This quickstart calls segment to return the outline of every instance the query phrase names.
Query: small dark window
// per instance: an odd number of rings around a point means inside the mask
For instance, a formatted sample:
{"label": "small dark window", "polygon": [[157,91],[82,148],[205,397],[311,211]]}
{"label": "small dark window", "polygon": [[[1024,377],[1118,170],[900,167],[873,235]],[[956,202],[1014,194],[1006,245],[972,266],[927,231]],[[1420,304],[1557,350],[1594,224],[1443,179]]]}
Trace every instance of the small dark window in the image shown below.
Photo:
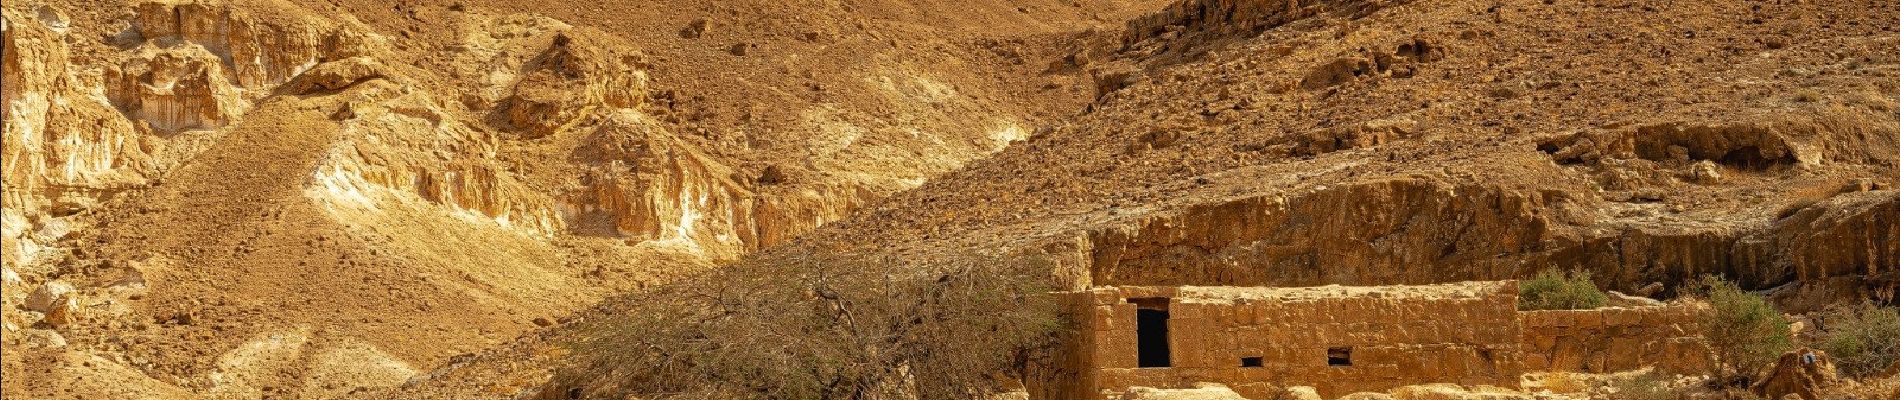
{"label": "small dark window", "polygon": [[1349,347],[1336,347],[1327,349],[1327,358],[1329,366],[1352,366],[1351,355],[1352,349]]}
{"label": "small dark window", "polygon": [[1256,368],[1263,367],[1263,357],[1244,357],[1240,359],[1241,367],[1246,368]]}

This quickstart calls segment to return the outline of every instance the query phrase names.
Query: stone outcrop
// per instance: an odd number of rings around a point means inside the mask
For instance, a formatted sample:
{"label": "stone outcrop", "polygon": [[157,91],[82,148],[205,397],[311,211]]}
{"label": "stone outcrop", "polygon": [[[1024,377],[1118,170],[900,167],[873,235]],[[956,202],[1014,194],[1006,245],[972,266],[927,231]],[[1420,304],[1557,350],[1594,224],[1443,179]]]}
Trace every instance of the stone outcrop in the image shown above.
{"label": "stone outcrop", "polygon": [[623,236],[632,241],[687,247],[718,259],[731,259],[745,253],[781,242],[843,216],[872,194],[844,185],[815,184],[781,187],[736,178],[743,174],[689,141],[676,137],[642,113],[625,110],[606,116],[574,154],[580,158],[595,161],[586,166],[580,183],[586,188],[568,198],[563,217],[577,234]]}
{"label": "stone outcrop", "polygon": [[129,58],[125,64],[107,71],[105,91],[112,104],[131,119],[145,123],[151,130],[164,133],[219,128],[237,118],[248,104],[229,81],[223,69],[225,64],[215,55],[194,43],[166,49],[148,47],[141,49],[142,55]]}
{"label": "stone outcrop", "polygon": [[1131,45],[1155,38],[1167,40],[1183,37],[1251,37],[1281,25],[1322,14],[1332,14],[1344,17],[1365,15],[1384,7],[1406,3],[1405,1],[1353,0],[1191,0],[1175,2],[1161,11],[1128,22],[1124,45]]}
{"label": "stone outcrop", "polygon": [[1329,187],[1292,195],[1249,198],[1192,207],[1176,215],[1157,216],[1130,227],[1096,231],[1087,239],[1094,285],[1172,285],[1301,286],[1336,283],[1365,285],[1439,282],[1507,277],[1516,272],[1517,264],[1494,256],[1532,252],[1545,248],[1551,223],[1543,196],[1484,187],[1453,185],[1423,178],[1397,178]]}
{"label": "stone outcrop", "polygon": [[27,234],[51,214],[72,214],[86,207],[99,192],[120,190],[145,184],[158,165],[151,156],[156,140],[140,132],[98,94],[103,83],[84,66],[72,64],[71,50],[61,33],[49,28],[49,22],[8,9],[4,13],[4,24],[0,24],[0,64],[0,120],[4,121],[4,140],[0,140],[0,162],[3,166],[4,228],[0,234],[0,263],[17,266],[34,258],[45,245]]}
{"label": "stone outcrop", "polygon": [[1883,190],[1845,193],[1800,208],[1778,221],[1766,232],[1757,233],[1742,239],[1737,247],[1771,247],[1776,250],[1775,264],[1791,267],[1797,280],[1816,281],[1831,277],[1850,275],[1882,276],[1900,270],[1900,191]]}
{"label": "stone outcrop", "polygon": [[[1722,274],[1751,287],[1769,287],[1793,281],[1814,282],[1841,276],[1881,276],[1900,267],[1900,250],[1889,244],[1900,242],[1900,191],[1882,190],[1843,193],[1792,208],[1782,216],[1758,225],[1734,220],[1633,225],[1611,217],[1576,213],[1571,207],[1591,201],[1545,191],[1447,183],[1439,178],[1405,177],[1346,183],[1286,194],[1235,199],[1202,204],[1093,231],[1075,244],[1094,285],[1152,284],[1297,286],[1330,283],[1365,284],[1415,284],[1467,280],[1508,279],[1533,273],[1523,265],[1547,265],[1592,271],[1601,286],[1631,290],[1659,281],[1675,282],[1708,273]],[[1856,251],[1841,251],[1840,242],[1851,241]]]}
{"label": "stone outcrop", "polygon": [[1110,400],[1248,400],[1227,387],[1217,384],[1200,384],[1199,387],[1187,389],[1161,389],[1149,387],[1133,387],[1124,392],[1106,398]]}
{"label": "stone outcrop", "polygon": [[267,88],[283,82],[324,61],[371,53],[380,46],[379,39],[359,29],[347,28],[346,24],[306,17],[303,11],[290,11],[295,5],[266,1],[244,9],[221,2],[176,2],[150,1],[135,6],[132,21],[133,36],[121,39],[167,48],[187,43],[200,46],[224,62],[227,78],[236,85],[250,89]]}
{"label": "stone outcrop", "polygon": [[[7,235],[0,239],[0,257],[9,263],[25,261],[45,245],[17,232],[30,231],[51,213],[61,215],[81,211],[109,194],[144,186],[202,149],[215,134],[184,135],[180,132],[214,130],[234,122],[255,101],[278,84],[322,61],[366,53],[381,46],[380,40],[358,28],[289,11],[289,4],[269,2],[247,9],[216,1],[179,3],[154,1],[137,4],[130,14],[129,29],[103,43],[68,39],[56,13],[29,14],[6,9],[4,32],[4,99],[0,99],[0,118],[5,120],[4,144],[0,156],[5,165]],[[95,61],[86,65],[73,65],[76,51]]]}
{"label": "stone outcrop", "polygon": [[530,139],[548,136],[586,116],[596,108],[629,109],[637,108],[645,101],[647,80],[641,55],[635,52],[577,42],[577,37],[557,32],[545,50],[524,64],[510,94],[495,107],[496,119],[519,134],[521,138]]}
{"label": "stone outcrop", "polygon": [[704,248],[731,257],[745,249],[747,243],[757,243],[757,227],[753,218],[753,194],[732,179],[734,171],[706,154],[691,143],[677,139],[633,112],[622,112],[609,117],[580,150],[584,158],[602,161],[590,168],[581,181],[590,188],[575,198],[577,206],[569,219],[605,218],[611,221],[612,234],[628,236],[631,240],[668,242]]}
{"label": "stone outcrop", "polygon": [[1832,362],[1823,351],[1803,348],[1784,353],[1770,369],[1763,374],[1749,390],[1756,395],[1771,399],[1786,399],[1791,395],[1803,400],[1821,400],[1825,390],[1843,383],[1837,374]]}
{"label": "stone outcrop", "polygon": [[379,201],[413,199],[444,207],[453,213],[472,216],[539,236],[553,235],[564,227],[551,199],[524,186],[497,161],[498,137],[466,126],[442,112],[441,107],[428,93],[410,90],[406,80],[358,59],[345,59],[333,67],[319,66],[318,71],[334,71],[334,78],[319,76],[293,84],[299,88],[334,86],[323,82],[363,82],[361,90],[354,93],[362,100],[347,103],[335,116],[343,119],[345,140],[335,143],[313,175],[308,194],[333,206],[366,211],[380,208]]}

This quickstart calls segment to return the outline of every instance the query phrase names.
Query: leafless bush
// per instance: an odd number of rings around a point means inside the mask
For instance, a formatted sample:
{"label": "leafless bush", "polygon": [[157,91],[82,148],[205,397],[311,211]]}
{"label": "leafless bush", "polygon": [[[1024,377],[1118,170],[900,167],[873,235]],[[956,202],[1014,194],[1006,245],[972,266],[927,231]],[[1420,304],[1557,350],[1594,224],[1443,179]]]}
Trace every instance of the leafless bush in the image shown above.
{"label": "leafless bush", "polygon": [[775,264],[746,264],[616,301],[624,308],[618,317],[587,323],[588,338],[573,344],[576,364],[562,372],[542,397],[620,398],[629,395],[651,398],[888,399],[896,398],[963,399],[995,389],[1001,376],[1022,371],[1030,354],[1047,346],[1059,326],[1056,307],[1041,276],[992,257],[963,257],[960,261],[919,265],[892,259],[872,260],[802,256],[772,258],[794,261]]}

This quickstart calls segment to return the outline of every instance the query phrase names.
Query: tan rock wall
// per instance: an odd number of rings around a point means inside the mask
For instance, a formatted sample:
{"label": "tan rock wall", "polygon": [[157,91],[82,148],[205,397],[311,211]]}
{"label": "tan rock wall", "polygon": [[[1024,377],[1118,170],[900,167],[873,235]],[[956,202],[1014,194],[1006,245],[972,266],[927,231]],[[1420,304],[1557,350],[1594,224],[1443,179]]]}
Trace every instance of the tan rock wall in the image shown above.
{"label": "tan rock wall", "polygon": [[1551,310],[1523,312],[1523,335],[1526,369],[1539,371],[1604,373],[1654,367],[1662,371],[1687,374],[1705,372],[1713,367],[1713,355],[1699,333],[1697,308],[1688,305],[1673,304],[1668,306],[1625,308],[1618,307],[1587,310]]}
{"label": "tan rock wall", "polygon": [[1345,15],[1362,15],[1391,3],[1405,3],[1399,2],[1357,0],[1191,0],[1177,2],[1159,12],[1128,22],[1128,35],[1123,41],[1130,44],[1153,38],[1162,37],[1172,32],[1179,36],[1181,31],[1196,33],[1252,35],[1283,24],[1324,13],[1339,13]]}
{"label": "tan rock wall", "polygon": [[1476,186],[1453,185],[1422,178],[1400,178],[1342,185],[1298,195],[1257,197],[1193,207],[1180,214],[1154,217],[1133,227],[1099,230],[1088,236],[1093,285],[1208,285],[1273,286],[1423,284],[1469,280],[1512,279],[1521,264],[1496,255],[1537,252],[1553,224],[1541,195]]}

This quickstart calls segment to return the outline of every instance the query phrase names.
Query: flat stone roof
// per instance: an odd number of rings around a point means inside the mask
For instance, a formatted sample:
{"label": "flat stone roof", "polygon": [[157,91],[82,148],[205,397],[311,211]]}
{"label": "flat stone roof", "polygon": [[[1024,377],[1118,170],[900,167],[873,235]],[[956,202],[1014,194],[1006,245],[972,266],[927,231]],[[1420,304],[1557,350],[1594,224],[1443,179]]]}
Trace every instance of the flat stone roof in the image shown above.
{"label": "flat stone roof", "polygon": [[1227,303],[1239,300],[1296,300],[1346,298],[1379,298],[1433,300],[1475,299],[1495,296],[1508,285],[1514,285],[1516,281],[1475,281],[1455,283],[1424,285],[1358,286],[1333,285],[1313,287],[1244,287],[1222,286],[1182,286],[1176,288],[1176,300],[1185,303]]}

